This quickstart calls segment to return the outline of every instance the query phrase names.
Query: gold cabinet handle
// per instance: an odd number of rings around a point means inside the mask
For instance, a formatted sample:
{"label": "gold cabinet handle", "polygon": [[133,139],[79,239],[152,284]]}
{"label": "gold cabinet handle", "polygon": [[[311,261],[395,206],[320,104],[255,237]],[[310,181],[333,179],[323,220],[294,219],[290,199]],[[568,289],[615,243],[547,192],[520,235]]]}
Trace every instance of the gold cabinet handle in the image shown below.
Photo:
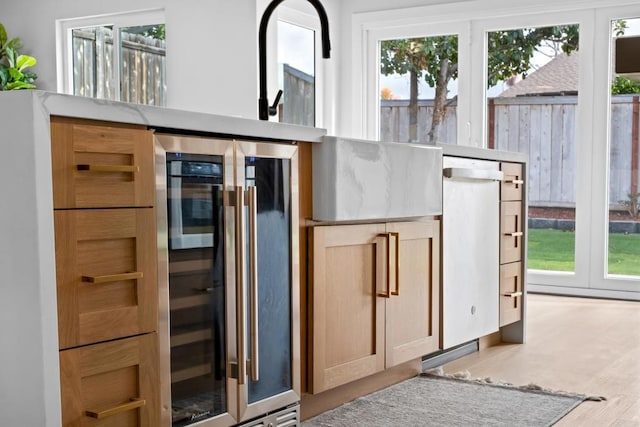
{"label": "gold cabinet handle", "polygon": [[388,233],[381,233],[383,234],[378,234],[378,238],[384,238],[386,245],[386,262],[387,266],[386,279],[386,290],[383,292],[378,292],[377,295],[378,297],[391,298],[390,270],[390,257],[389,253],[390,247],[390,238]]}
{"label": "gold cabinet handle", "polygon": [[521,185],[524,184],[524,180],[518,179],[511,179],[509,180],[505,180],[505,183],[513,184],[517,185]]}
{"label": "gold cabinet handle", "polygon": [[136,398],[132,398],[129,402],[101,411],[94,411],[88,410],[84,412],[87,417],[98,419],[103,419],[123,412],[128,411],[139,408],[145,405],[146,403],[145,399]]}
{"label": "gold cabinet handle", "polygon": [[517,292],[503,294],[503,296],[513,298],[521,297],[523,294],[523,292],[519,291]]}
{"label": "gold cabinet handle", "polygon": [[249,244],[250,276],[250,340],[251,344],[250,355],[250,377],[253,382],[259,381],[259,361],[258,310],[258,289],[257,232],[257,188],[249,185],[247,193],[247,203],[249,215]]}
{"label": "gold cabinet handle", "polygon": [[102,172],[122,172],[135,173],[139,172],[139,167],[135,165],[101,165],[81,164],[77,164],[77,171]]}
{"label": "gold cabinet handle", "polygon": [[[400,295],[400,270],[399,266],[400,254],[400,236],[399,232],[388,232],[389,236],[395,238],[395,289],[397,290],[391,292],[391,295],[398,296]],[[388,277],[390,277],[390,272],[388,269]],[[390,265],[390,260],[387,264]],[[390,245],[387,247],[390,248]]]}
{"label": "gold cabinet handle", "polygon": [[103,283],[107,283],[126,280],[140,279],[143,278],[143,272],[132,272],[128,273],[116,274],[111,275],[93,276],[82,276],[82,281],[84,282],[98,284]]}
{"label": "gold cabinet handle", "polygon": [[[398,232],[388,232],[377,236],[384,237],[386,242],[387,257],[386,262],[387,266],[386,285],[386,292],[382,293],[378,293],[378,296],[388,298],[392,296],[399,296],[399,279],[400,277],[399,268],[400,237]],[[392,291],[391,280],[391,257],[390,253],[391,247],[391,237],[395,238],[395,255],[394,259],[395,263],[395,291]]]}
{"label": "gold cabinet handle", "polygon": [[515,237],[519,237],[523,236],[523,232],[521,231],[517,232],[505,233],[506,236]]}

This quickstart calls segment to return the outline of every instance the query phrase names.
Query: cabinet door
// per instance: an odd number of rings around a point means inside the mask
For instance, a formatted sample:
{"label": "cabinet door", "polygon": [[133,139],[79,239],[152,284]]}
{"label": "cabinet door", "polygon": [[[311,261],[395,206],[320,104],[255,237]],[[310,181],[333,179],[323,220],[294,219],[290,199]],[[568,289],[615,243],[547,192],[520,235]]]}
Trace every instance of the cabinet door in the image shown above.
{"label": "cabinet door", "polygon": [[512,201],[510,202],[501,202],[500,229],[501,227],[500,254],[500,262],[501,264],[519,261],[522,259],[523,225],[522,210],[522,202],[518,201]]}
{"label": "cabinet door", "polygon": [[315,394],[384,370],[384,333],[384,298],[377,295],[385,291],[384,272],[381,267],[385,264],[386,253],[383,249],[385,224],[366,224],[345,226],[316,226],[311,231],[313,266],[312,278],[312,339],[309,358],[312,367],[311,390]]}
{"label": "cabinet door", "polygon": [[500,168],[504,174],[504,179],[501,184],[500,200],[505,201],[522,200],[523,198],[524,179],[523,174],[523,168],[522,164],[514,163],[501,163]]}
{"label": "cabinet door", "polygon": [[[439,221],[391,223],[386,228],[394,248],[395,240],[399,238],[398,267],[399,276],[391,297],[386,301],[386,368],[391,367],[433,352],[439,350],[439,271],[440,267],[439,254]],[[392,248],[391,259],[395,258]]]}
{"label": "cabinet door", "polygon": [[52,152],[52,164],[54,208],[78,208],[148,206],[154,206],[155,194],[153,160],[153,133],[143,128],[115,124],[103,125],[92,122],[80,122],[67,119],[55,118],[51,124]]}
{"label": "cabinet door", "polygon": [[143,426],[154,427],[159,425],[159,408],[158,357],[157,337],[155,333],[137,337],[61,351],[60,356],[62,426],[103,426],[124,427]]}
{"label": "cabinet door", "polygon": [[61,349],[144,333],[156,330],[157,317],[156,242],[155,213],[153,209],[140,208],[133,209],[77,210],[59,210],[54,212],[57,277],[59,344]]}
{"label": "cabinet door", "polygon": [[522,280],[522,265],[520,261],[514,263],[504,264],[500,266],[500,325],[501,327],[517,321],[521,320],[522,316],[523,287]]}

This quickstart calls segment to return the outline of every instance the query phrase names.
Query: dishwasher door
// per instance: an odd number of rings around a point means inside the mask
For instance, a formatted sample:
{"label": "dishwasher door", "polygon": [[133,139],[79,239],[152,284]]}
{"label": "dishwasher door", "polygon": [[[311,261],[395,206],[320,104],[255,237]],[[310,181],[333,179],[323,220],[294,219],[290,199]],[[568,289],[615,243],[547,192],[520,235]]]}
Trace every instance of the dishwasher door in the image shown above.
{"label": "dishwasher door", "polygon": [[457,345],[497,331],[499,327],[499,183],[504,175],[499,170],[499,162],[469,159],[445,156],[443,160],[443,200],[442,239],[443,251],[442,292],[443,328],[442,332],[443,350]]}

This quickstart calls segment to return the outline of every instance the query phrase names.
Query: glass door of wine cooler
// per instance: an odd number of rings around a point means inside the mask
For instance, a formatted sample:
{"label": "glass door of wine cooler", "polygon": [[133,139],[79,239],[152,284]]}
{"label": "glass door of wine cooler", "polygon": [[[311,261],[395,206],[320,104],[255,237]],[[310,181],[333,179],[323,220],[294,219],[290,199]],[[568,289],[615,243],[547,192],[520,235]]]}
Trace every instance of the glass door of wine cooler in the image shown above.
{"label": "glass door of wine cooler", "polygon": [[[230,240],[227,231],[231,213],[225,205],[225,197],[233,187],[233,143],[225,141],[212,142],[201,138],[180,138],[159,136],[156,148],[156,168],[158,187],[159,233],[160,323],[165,333],[161,335],[162,358],[161,362],[163,425],[177,427],[200,423],[213,426],[228,426],[237,423],[237,387],[229,373],[231,358],[235,356],[227,344],[236,332],[227,330],[229,307],[225,252]],[[159,209],[164,199],[166,210]]]}
{"label": "glass door of wine cooler", "polygon": [[240,385],[240,415],[243,421],[264,413],[300,401],[300,385],[299,378],[300,366],[298,321],[299,315],[299,273],[297,147],[288,145],[264,144],[240,142],[236,151],[236,161],[240,167],[236,175],[246,195],[246,228],[244,241],[248,251],[245,257],[245,284],[246,340],[245,344],[248,370],[246,378]]}

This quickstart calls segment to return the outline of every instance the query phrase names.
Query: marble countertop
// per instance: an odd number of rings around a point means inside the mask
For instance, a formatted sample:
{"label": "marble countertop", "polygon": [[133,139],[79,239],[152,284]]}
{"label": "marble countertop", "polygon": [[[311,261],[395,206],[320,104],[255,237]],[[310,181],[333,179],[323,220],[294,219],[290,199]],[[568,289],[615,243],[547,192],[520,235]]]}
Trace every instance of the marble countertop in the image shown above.
{"label": "marble countertop", "polygon": [[34,97],[34,105],[39,106],[44,114],[100,120],[144,125],[156,128],[161,128],[209,133],[232,136],[254,137],[267,140],[319,142],[326,133],[326,129],[299,126],[235,117],[142,105],[81,97],[35,90],[33,91],[16,91],[12,93],[3,93],[2,97],[23,97],[30,96]]}

